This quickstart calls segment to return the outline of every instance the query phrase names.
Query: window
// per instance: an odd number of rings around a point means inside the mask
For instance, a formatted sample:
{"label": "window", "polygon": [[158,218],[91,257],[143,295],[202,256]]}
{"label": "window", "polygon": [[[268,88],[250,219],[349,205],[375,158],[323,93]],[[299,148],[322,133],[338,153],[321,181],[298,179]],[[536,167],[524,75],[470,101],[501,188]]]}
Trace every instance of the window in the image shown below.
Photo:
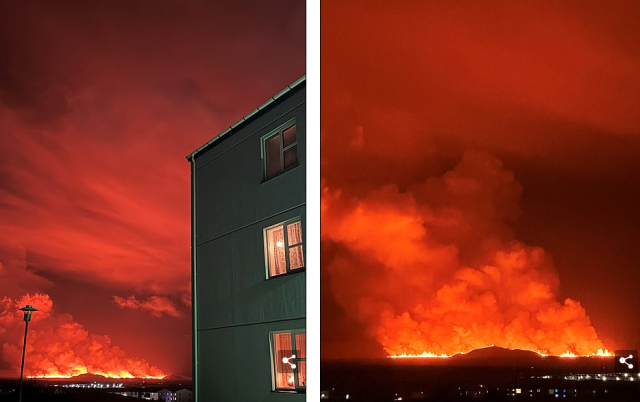
{"label": "window", "polygon": [[268,180],[280,174],[289,169],[298,165],[297,144],[297,131],[295,122],[289,122],[263,138],[263,153],[265,173],[265,180]]}
{"label": "window", "polygon": [[288,221],[266,228],[264,232],[265,236],[268,277],[272,277],[303,269],[304,267],[304,257],[301,220],[298,218],[293,220]]}
{"label": "window", "polygon": [[273,381],[273,390],[298,390],[306,388],[306,333],[303,331],[271,332],[272,365]]}

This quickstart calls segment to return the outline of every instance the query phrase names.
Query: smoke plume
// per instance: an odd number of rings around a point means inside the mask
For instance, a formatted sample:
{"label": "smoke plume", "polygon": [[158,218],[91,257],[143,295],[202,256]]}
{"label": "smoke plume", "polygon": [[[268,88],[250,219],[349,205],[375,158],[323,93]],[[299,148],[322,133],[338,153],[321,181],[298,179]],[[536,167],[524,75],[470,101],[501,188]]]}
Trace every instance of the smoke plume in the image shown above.
{"label": "smoke plume", "polygon": [[164,373],[156,367],[151,365],[145,360],[129,356],[124,350],[113,344],[109,336],[91,333],[69,315],[56,313],[53,303],[49,295],[38,293],[26,294],[16,299],[5,297],[0,298],[0,333],[4,341],[0,350],[0,355],[4,361],[9,363],[12,370],[18,372],[20,367],[24,329],[22,313],[17,309],[29,303],[38,309],[30,322],[25,361],[25,376],[72,376],[89,373],[121,378],[138,377],[165,377]]}
{"label": "smoke plume", "polygon": [[321,240],[343,247],[347,252],[338,253],[325,265],[335,300],[350,317],[366,325],[367,331],[390,355],[432,353],[454,354],[492,345],[514,349],[523,349],[558,355],[568,351],[580,355],[593,354],[604,347],[581,304],[571,299],[559,300],[559,280],[549,255],[542,249],[518,241],[509,227],[520,215],[519,201],[523,188],[495,156],[479,152],[466,152],[457,166],[438,177],[427,177],[422,183],[402,189],[394,185],[383,186],[359,198],[345,196],[341,190],[323,183],[321,204],[322,212]]}

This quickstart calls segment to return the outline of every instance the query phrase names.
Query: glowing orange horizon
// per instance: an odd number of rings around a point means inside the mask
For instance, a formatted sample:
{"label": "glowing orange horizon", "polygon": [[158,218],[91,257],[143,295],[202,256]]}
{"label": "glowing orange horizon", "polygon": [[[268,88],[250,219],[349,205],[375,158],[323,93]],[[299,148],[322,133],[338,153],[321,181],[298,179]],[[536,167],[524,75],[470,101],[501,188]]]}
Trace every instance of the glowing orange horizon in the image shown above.
{"label": "glowing orange horizon", "polygon": [[151,375],[143,376],[134,376],[128,372],[116,373],[110,373],[96,372],[94,373],[87,373],[71,375],[56,374],[36,375],[31,375],[26,377],[33,379],[68,379],[76,377],[85,374],[89,374],[102,376],[106,378],[115,379],[163,379],[168,376],[149,376]]}
{"label": "glowing orange horizon", "polygon": [[[610,357],[615,356],[607,349],[598,349],[596,352],[585,355],[578,355],[568,350],[562,354],[556,355],[551,354],[545,351],[532,351],[543,357],[556,357],[567,358],[590,357]],[[424,351],[420,354],[415,354],[403,352],[403,353],[396,355],[390,355],[386,358],[398,359],[409,358],[449,358],[458,355],[463,355],[468,353],[471,351],[451,354],[446,354],[444,353],[440,354]],[[495,345],[490,345],[489,348]]]}
{"label": "glowing orange horizon", "polygon": [[44,374],[27,375],[28,378],[45,379],[67,379],[87,374],[101,376],[112,379],[163,379],[167,377],[163,372],[161,376],[155,376],[147,374],[138,375],[134,375],[130,372],[125,370],[117,371],[106,371],[96,370],[90,372],[86,367],[78,366],[71,370],[72,374],[66,374],[56,370],[51,370]]}
{"label": "glowing orange horizon", "polygon": [[421,354],[408,354],[403,352],[402,354],[398,355],[390,355],[386,357],[391,358],[448,358],[456,355],[465,354],[463,353],[457,353],[452,355],[442,354],[437,354],[425,351]]}

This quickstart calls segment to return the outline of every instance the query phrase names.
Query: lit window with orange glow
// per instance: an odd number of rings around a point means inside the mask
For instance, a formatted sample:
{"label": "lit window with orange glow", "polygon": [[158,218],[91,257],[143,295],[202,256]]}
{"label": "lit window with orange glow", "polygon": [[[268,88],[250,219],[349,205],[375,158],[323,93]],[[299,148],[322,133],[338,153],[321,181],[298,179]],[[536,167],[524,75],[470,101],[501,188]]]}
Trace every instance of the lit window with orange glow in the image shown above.
{"label": "lit window with orange glow", "polygon": [[268,277],[272,277],[303,269],[305,265],[304,262],[304,251],[302,235],[302,224],[300,219],[294,219],[266,228],[264,232],[265,236],[266,255],[267,265]]}
{"label": "lit window with orange glow", "polygon": [[262,138],[262,153],[264,164],[264,177],[265,181],[270,179],[298,165],[297,142],[297,128],[294,121],[291,121],[265,136]]}
{"label": "lit window with orange glow", "polygon": [[306,335],[304,331],[294,330],[295,331],[277,332],[271,332],[272,369],[273,377],[273,390],[292,391],[306,389]]}

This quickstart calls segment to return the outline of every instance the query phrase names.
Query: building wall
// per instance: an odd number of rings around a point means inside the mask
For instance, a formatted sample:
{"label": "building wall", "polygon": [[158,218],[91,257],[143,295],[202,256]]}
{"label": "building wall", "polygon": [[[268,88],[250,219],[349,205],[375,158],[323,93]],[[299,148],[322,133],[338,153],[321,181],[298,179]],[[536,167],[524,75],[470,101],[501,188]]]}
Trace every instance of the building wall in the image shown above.
{"label": "building wall", "polygon": [[[235,132],[231,132],[195,156],[195,230],[196,304],[197,318],[196,395],[197,401],[266,401],[279,400],[302,401],[306,395],[272,392],[269,331],[305,328],[305,271],[267,279],[263,233],[264,228],[295,217],[301,217],[305,230],[305,177],[306,155],[305,89],[303,84],[290,91]],[[292,118],[296,118],[299,165],[267,181],[263,179],[264,172],[261,154],[261,138]]]}
{"label": "building wall", "polygon": [[176,402],[192,402],[193,396],[191,391],[187,389],[182,389],[175,392],[175,394]]}

